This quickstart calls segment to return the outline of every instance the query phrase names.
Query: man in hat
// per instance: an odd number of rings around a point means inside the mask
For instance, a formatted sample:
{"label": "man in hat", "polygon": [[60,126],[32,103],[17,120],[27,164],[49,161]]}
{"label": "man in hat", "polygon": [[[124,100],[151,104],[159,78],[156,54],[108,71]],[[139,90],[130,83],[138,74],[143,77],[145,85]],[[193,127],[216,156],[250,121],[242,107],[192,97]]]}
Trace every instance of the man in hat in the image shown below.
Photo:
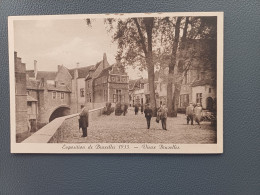
{"label": "man in hat", "polygon": [[80,116],[79,123],[79,127],[83,129],[82,130],[83,134],[82,137],[87,137],[87,131],[88,123],[89,123],[88,121],[89,111],[87,107],[84,107],[79,115]]}
{"label": "man in hat", "polygon": [[192,101],[190,104],[186,109],[187,123],[188,125],[189,123],[189,121],[191,121],[191,125],[193,125],[193,119],[194,109]]}
{"label": "man in hat", "polygon": [[201,103],[197,103],[197,105],[194,109],[195,120],[198,124],[199,126],[200,124],[201,118],[202,108],[200,104]]}
{"label": "man in hat", "polygon": [[165,103],[161,106],[163,107],[160,107],[158,111],[160,114],[161,121],[163,130],[167,130],[166,125],[167,117],[168,109],[166,107]]}
{"label": "man in hat", "polygon": [[147,129],[151,128],[150,127],[150,123],[153,113],[152,109],[150,108],[149,104],[147,104],[145,110],[144,111],[145,117],[147,121]]}

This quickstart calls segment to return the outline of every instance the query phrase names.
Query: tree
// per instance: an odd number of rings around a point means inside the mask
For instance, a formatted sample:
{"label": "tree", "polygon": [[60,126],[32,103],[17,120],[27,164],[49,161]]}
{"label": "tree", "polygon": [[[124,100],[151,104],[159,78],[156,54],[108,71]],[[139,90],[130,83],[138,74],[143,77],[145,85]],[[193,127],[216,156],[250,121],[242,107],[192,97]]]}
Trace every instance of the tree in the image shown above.
{"label": "tree", "polygon": [[[216,17],[166,17],[160,20],[160,27],[162,47],[163,52],[162,63],[168,64],[169,72],[168,76],[167,91],[167,105],[169,112],[169,116],[177,116],[177,111],[178,109],[180,92],[183,79],[187,73],[187,72],[193,65],[193,61],[197,59],[212,65],[212,67],[216,67]],[[209,39],[214,40],[210,48],[206,51],[197,50],[191,47],[189,50],[190,43],[191,43],[195,40],[204,40]],[[174,93],[172,92],[174,87]]]}
{"label": "tree", "polygon": [[151,106],[155,111],[156,105],[155,95],[154,76],[154,67],[153,50],[153,46],[156,41],[155,37],[156,31],[154,28],[155,24],[155,17],[145,17],[143,18],[137,18],[115,19],[106,19],[105,23],[106,22],[109,26],[109,31],[114,31],[113,38],[114,41],[117,41],[118,45],[118,56],[122,62],[126,66],[130,66],[137,67],[141,70],[147,70],[148,74],[148,78],[150,95],[150,102]]}

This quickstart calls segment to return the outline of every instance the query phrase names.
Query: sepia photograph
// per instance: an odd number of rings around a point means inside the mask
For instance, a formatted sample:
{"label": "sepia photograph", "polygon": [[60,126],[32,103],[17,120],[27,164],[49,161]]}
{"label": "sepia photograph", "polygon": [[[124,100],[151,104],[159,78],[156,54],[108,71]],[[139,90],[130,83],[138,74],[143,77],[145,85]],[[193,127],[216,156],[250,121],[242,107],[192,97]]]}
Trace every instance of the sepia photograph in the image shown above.
{"label": "sepia photograph", "polygon": [[177,12],[173,13],[84,14],[80,15],[12,16],[8,17],[10,93],[11,142],[11,153],[223,153],[223,12]]}

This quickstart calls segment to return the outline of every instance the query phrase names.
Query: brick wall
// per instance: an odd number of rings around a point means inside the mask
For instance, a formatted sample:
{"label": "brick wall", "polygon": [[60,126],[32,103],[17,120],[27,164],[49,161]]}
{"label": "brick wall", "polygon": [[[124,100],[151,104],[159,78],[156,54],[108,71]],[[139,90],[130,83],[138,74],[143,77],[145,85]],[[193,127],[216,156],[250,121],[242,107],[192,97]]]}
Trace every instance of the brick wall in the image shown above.
{"label": "brick wall", "polygon": [[28,122],[27,115],[27,101],[26,82],[26,72],[25,74],[26,69],[26,65],[23,63],[22,62],[21,58],[18,58],[17,55],[16,51],[14,56],[15,68],[15,100],[16,108],[15,106],[16,116],[16,134],[18,134],[18,135],[27,131],[28,131],[28,127],[27,122]]}

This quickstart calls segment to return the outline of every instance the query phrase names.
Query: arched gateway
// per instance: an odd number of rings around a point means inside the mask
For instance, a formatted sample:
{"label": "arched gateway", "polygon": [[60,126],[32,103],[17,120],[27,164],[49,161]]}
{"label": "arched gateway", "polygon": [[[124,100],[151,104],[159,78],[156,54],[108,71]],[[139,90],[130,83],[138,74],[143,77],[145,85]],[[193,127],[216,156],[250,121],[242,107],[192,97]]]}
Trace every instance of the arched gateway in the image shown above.
{"label": "arched gateway", "polygon": [[70,107],[68,106],[62,105],[64,106],[60,106],[54,109],[54,110],[51,114],[49,118],[49,122],[50,122],[56,118],[68,115],[70,114]]}

